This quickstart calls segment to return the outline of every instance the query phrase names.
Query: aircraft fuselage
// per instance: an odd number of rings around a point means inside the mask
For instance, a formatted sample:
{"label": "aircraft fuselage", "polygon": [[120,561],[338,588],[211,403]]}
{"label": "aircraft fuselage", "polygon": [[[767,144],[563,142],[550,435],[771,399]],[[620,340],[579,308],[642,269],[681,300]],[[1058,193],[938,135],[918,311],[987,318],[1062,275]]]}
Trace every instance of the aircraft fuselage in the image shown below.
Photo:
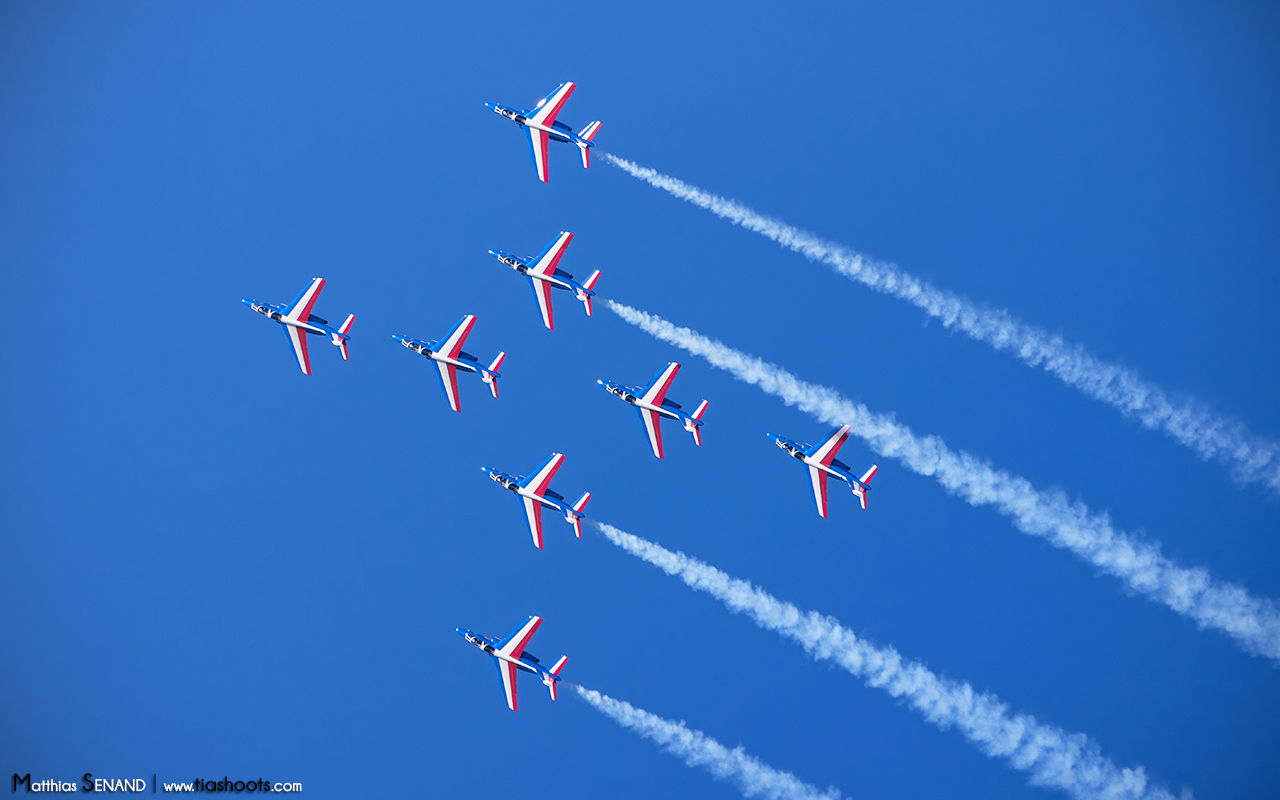
{"label": "aircraft fuselage", "polygon": [[865,490],[869,488],[846,470],[840,469],[840,462],[833,460],[833,465],[827,465],[812,456],[807,456],[804,451],[809,445],[802,446],[784,437],[774,437],[777,446],[798,460],[807,465],[825,472],[852,485],[859,486]]}
{"label": "aircraft fuselage", "polygon": [[593,146],[591,142],[580,138],[570,130],[553,126],[547,126],[534,122],[526,115],[530,112],[521,112],[514,109],[491,103],[486,105],[499,115],[523,127],[527,127],[547,133],[551,139],[563,142],[569,142],[588,147]]}
{"label": "aircraft fuselage", "polygon": [[544,680],[559,680],[558,677],[549,672],[538,668],[533,664],[525,661],[523,657],[518,659],[502,654],[494,645],[493,640],[465,629],[457,629],[459,634],[467,641],[493,658],[510,663],[521,670],[535,675]]}
{"label": "aircraft fuselage", "polygon": [[491,479],[519,496],[535,500],[546,507],[563,512],[566,508],[554,501],[564,499],[548,489],[544,495],[539,495],[525,487],[521,486],[516,478],[496,470],[486,470],[489,474]]}
{"label": "aircraft fuselage", "polygon": [[650,404],[640,398],[641,391],[635,387],[629,387],[607,382],[601,382],[606,391],[636,407],[654,412],[663,417],[679,421],[683,420],[684,416],[667,406]]}
{"label": "aircraft fuselage", "polygon": [[474,373],[479,372],[475,363],[451,358],[430,348],[436,342],[430,342],[425,344],[411,339],[401,338],[400,340],[403,346],[425,357],[438,362],[452,365],[460,369]]}

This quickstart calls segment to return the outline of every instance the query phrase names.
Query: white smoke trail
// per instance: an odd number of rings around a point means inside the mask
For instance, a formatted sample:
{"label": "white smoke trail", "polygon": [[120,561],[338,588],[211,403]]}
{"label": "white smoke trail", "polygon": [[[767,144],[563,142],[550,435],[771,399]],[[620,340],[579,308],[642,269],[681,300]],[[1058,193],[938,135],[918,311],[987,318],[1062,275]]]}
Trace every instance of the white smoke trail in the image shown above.
{"label": "white smoke trail", "polygon": [[1253,435],[1240,423],[1219,416],[1196,401],[1174,402],[1160,387],[1119,366],[1097,358],[1080,347],[1016,319],[1006,311],[985,308],[904,272],[895,264],[878,261],[754,211],[734,201],[713,194],[630,161],[605,153],[605,160],[634,176],[744,228],[765,236],[811,260],[825,263],[847,278],[913,304],[935,319],[999,350],[1009,350],[1031,367],[1041,366],[1067,384],[1137,420],[1148,429],[1160,429],[1207,460],[1215,460],[1228,465],[1237,482],[1260,483],[1280,495],[1280,444]]}
{"label": "white smoke trail", "polygon": [[1011,518],[1018,529],[1072,552],[1107,573],[1122,579],[1131,590],[1195,620],[1199,626],[1224,631],[1248,651],[1280,662],[1280,611],[1273,600],[1254,598],[1242,587],[1213,579],[1204,568],[1185,569],[1162,555],[1158,544],[1140,541],[1114,529],[1105,514],[1096,514],[1080,503],[1072,503],[1062,492],[1039,492],[1025,479],[1008,474],[967,453],[951,451],[939,436],[920,437],[890,416],[875,413],[828,387],[806,383],[780,368],[670,322],[607,299],[605,305],[628,322],[660,339],[683,349],[831,425],[846,424],[878,454],[894,458],[921,475],[932,476],[946,488],[974,505],[990,505]]}
{"label": "white smoke trail", "polygon": [[744,613],[761,626],[797,642],[816,659],[833,661],[866,683],[902,700],[943,730],[953,727],[987,756],[1004,759],[1013,768],[1029,773],[1032,785],[1059,789],[1078,799],[1132,799],[1171,800],[1170,792],[1149,785],[1142,767],[1124,770],[1111,763],[1087,736],[1038,722],[1029,714],[1011,714],[1008,706],[994,695],[976,691],[968,684],[936,675],[921,663],[906,659],[894,649],[870,644],[832,618],[814,611],[804,612],[744,580],[730,577],[713,566],[598,521],[591,522],[612,543],[723,603],[733,612]]}
{"label": "white smoke trail", "polygon": [[655,742],[690,766],[704,767],[718,778],[733,781],[745,797],[762,797],[771,800],[839,800],[841,793],[832,787],[824,792],[800,780],[791,773],[774,769],[747,754],[741,746],[731,750],[703,733],[689,728],[682,722],[671,721],[584,687],[573,685],[578,695],[595,708],[636,733]]}
{"label": "white smoke trail", "polygon": [[1173,800],[1171,793],[1149,785],[1143,768],[1122,769],[1115,766],[1087,736],[1041,723],[1029,714],[1012,714],[1007,705],[990,693],[979,693],[969,684],[938,676],[921,663],[905,659],[894,648],[871,645],[834,619],[814,611],[804,612],[744,580],[733,578],[708,564],[597,521],[591,521],[611,542],[725,604],[731,611],[745,613],[759,625],[800,643],[815,659],[834,662],[870,686],[881,689],[909,704],[942,730],[953,727],[987,756],[1004,759],[1011,767],[1029,773],[1032,785],[1059,789],[1078,799],[1130,799]]}

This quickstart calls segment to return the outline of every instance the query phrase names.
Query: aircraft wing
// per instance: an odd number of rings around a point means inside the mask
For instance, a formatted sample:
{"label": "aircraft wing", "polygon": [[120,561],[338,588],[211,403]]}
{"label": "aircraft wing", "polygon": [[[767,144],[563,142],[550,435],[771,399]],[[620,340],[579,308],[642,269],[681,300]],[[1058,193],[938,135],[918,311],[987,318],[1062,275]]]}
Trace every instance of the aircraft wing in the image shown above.
{"label": "aircraft wing", "polygon": [[523,497],[524,506],[528,522],[535,547],[542,549],[543,545],[541,513],[542,508],[542,504],[536,500],[527,497]]}
{"label": "aircraft wing", "polygon": [[531,156],[539,179],[545,183],[549,183],[548,162],[548,146],[549,136],[546,131],[525,127],[525,131],[529,141]]}
{"label": "aircraft wing", "polygon": [[548,459],[541,464],[531,477],[523,479],[519,484],[523,488],[527,488],[537,495],[542,496],[545,492],[556,472],[563,462],[564,458],[563,454],[553,453]]}
{"label": "aircraft wing", "polygon": [[544,325],[550,330],[554,330],[554,324],[551,292],[553,287],[548,283],[528,276],[529,282],[538,304]]}
{"label": "aircraft wing", "polygon": [[307,333],[302,329],[289,325],[281,325],[285,332],[286,337],[289,341],[300,367],[304,374],[311,375],[307,342]]}
{"label": "aircraft wing", "polygon": [[457,359],[464,343],[475,323],[476,319],[475,315],[465,315],[442,340],[438,351],[450,358]]}
{"label": "aircraft wing", "polygon": [[556,273],[556,268],[573,236],[571,232],[564,231],[560,233],[556,240],[552,242],[537,256],[532,261],[532,266],[528,269],[532,273],[540,276],[551,277]]}
{"label": "aircraft wing", "polygon": [[650,410],[637,407],[637,409],[641,418],[655,456],[662,460],[663,457],[663,449],[660,422],[660,416],[655,412]]}
{"label": "aircraft wing", "polygon": [[656,406],[662,405],[665,395],[673,381],[681,366],[678,362],[670,362],[665,369],[656,375],[645,388],[641,400],[646,403]]}
{"label": "aircraft wing", "polygon": [[513,711],[518,711],[517,684],[518,669],[515,664],[495,658],[494,662],[499,674],[508,706]]}
{"label": "aircraft wing", "polygon": [[848,437],[849,425],[842,425],[831,432],[825,440],[819,444],[812,446],[805,451],[805,455],[814,458],[824,465],[829,466]]}
{"label": "aircraft wing", "polygon": [[441,362],[433,361],[437,368],[442,387],[451,408],[456,412],[460,412],[460,402],[456,376],[458,371],[454,365]]}
{"label": "aircraft wing", "polygon": [[325,278],[314,278],[310,285],[299,293],[286,309],[285,317],[290,320],[299,321],[307,321],[311,315],[312,310],[325,283]]}
{"label": "aircraft wing", "polygon": [[554,123],[558,114],[577,86],[572,82],[566,82],[539,102],[528,119],[536,124],[551,127]]}
{"label": "aircraft wing", "polygon": [[827,518],[827,485],[828,473],[825,471],[814,466],[810,465],[809,470],[816,503],[819,514],[825,519]]}
{"label": "aircraft wing", "polygon": [[496,644],[497,651],[505,656],[518,660],[523,654],[526,647],[543,620],[537,616],[530,616],[528,620],[519,626]]}

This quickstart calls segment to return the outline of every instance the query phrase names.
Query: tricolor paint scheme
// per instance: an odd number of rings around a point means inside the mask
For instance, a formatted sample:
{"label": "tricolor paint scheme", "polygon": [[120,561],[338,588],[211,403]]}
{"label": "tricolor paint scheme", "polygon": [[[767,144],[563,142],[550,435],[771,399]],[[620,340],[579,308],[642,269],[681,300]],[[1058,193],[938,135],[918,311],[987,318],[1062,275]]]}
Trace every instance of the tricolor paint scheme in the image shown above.
{"label": "tricolor paint scheme", "polygon": [[818,512],[823,518],[827,518],[827,476],[831,475],[848,483],[852,491],[859,499],[862,509],[867,509],[868,484],[879,468],[874,464],[859,478],[854,476],[849,467],[834,457],[848,438],[850,426],[842,425],[834,430],[818,445],[800,445],[784,437],[772,434],[767,434],[779,447],[808,466]]}
{"label": "tricolor paint scheme", "polygon": [[602,273],[596,269],[587,280],[581,284],[575,281],[573,275],[558,268],[558,264],[573,237],[571,232],[562,232],[535,257],[516,257],[494,249],[488,252],[499,261],[527,277],[539,308],[545,327],[554,331],[554,323],[551,292],[552,288],[569,290],[583,303],[588,316],[592,316],[592,305],[593,289]]}
{"label": "tricolor paint scheme", "polygon": [[391,336],[405,347],[435,362],[442,388],[452,410],[460,413],[460,401],[457,383],[457,370],[461,370],[478,374],[489,387],[494,398],[498,397],[497,379],[501,376],[497,372],[506,357],[505,352],[499,352],[487,368],[475,357],[463,351],[462,347],[476,320],[475,315],[465,315],[441,340],[423,341],[397,335]]}
{"label": "tricolor paint scheme", "polygon": [[566,82],[540,101],[533,110],[518,110],[492,103],[486,103],[486,107],[520,126],[527,138],[533,163],[539,179],[544,183],[548,182],[548,140],[575,144],[580,150],[584,168],[590,168],[590,149],[593,145],[592,140],[602,125],[599,121],[592,122],[579,134],[575,134],[569,126],[556,120],[557,115],[576,87],[573,82]]}
{"label": "tricolor paint scheme", "polygon": [[664,398],[681,366],[675,362],[671,362],[644,387],[631,387],[604,381],[598,381],[608,392],[636,407],[649,439],[653,453],[658,458],[663,459],[663,446],[659,419],[664,417],[682,422],[685,430],[691,433],[696,445],[701,445],[700,427],[709,402],[704,399],[692,414],[682,411],[679,404]]}
{"label": "tricolor paint scheme", "polygon": [[336,329],[329,326],[327,321],[313,314],[312,310],[325,284],[325,278],[314,278],[308,287],[301,291],[295,299],[287,305],[268,304],[246,298],[242,302],[258,313],[280,324],[301,369],[304,374],[311,375],[307,342],[307,334],[329,337],[334,346],[339,347],[344,360],[349,360],[348,343],[349,335],[354,319],[353,313]]}
{"label": "tricolor paint scheme", "polygon": [[559,675],[567,661],[567,656],[563,656],[550,668],[542,666],[538,658],[524,651],[543,619],[533,616],[501,640],[483,636],[461,628],[455,629],[464,639],[492,657],[498,672],[508,706],[512,711],[518,711],[517,676],[520,671],[528,672],[537,676],[548,689],[552,700],[556,700]]}
{"label": "tricolor paint scheme", "polygon": [[576,537],[581,538],[581,512],[592,495],[587,491],[574,503],[568,506],[564,497],[549,489],[549,484],[566,457],[554,452],[530,477],[509,475],[486,467],[481,467],[493,480],[516,494],[522,500],[534,545],[542,550],[543,541],[541,511],[544,506],[563,513],[566,521],[573,525]]}

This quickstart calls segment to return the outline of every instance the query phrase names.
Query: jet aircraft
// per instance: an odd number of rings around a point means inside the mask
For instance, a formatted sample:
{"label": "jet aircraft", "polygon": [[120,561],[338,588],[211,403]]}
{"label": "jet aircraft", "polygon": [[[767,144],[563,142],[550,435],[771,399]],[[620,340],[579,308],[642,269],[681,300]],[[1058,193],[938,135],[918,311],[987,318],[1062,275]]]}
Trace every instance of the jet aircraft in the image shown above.
{"label": "jet aircraft", "polygon": [[868,484],[878,470],[878,466],[873,465],[859,478],[854,476],[849,467],[834,457],[848,438],[850,426],[842,425],[834,430],[818,445],[800,445],[782,436],[767,434],[779,447],[808,466],[818,512],[823,518],[827,518],[827,476],[831,475],[848,483],[854,495],[858,497],[863,509],[867,509]]}
{"label": "jet aircraft", "polygon": [[561,232],[558,237],[545,247],[543,251],[534,257],[518,257],[490,249],[489,253],[499,261],[526,276],[535,296],[545,326],[554,331],[551,288],[568,289],[583,303],[588,316],[592,316],[592,291],[601,274],[599,270],[595,270],[587,280],[580,284],[574,280],[573,275],[557,268],[558,264],[573,236],[571,232]]}
{"label": "jet aircraft", "polygon": [[592,140],[602,125],[599,121],[592,122],[579,134],[575,134],[569,126],[557,121],[556,117],[576,87],[573,82],[566,82],[537,103],[534,109],[520,111],[493,103],[486,103],[486,107],[498,114],[516,123],[527,136],[531,156],[539,179],[544,183],[548,182],[548,140],[575,144],[579,147],[584,168],[590,168],[590,149],[593,145]]}
{"label": "jet aircraft", "polygon": [[457,383],[457,373],[458,369],[479,374],[484,382],[489,385],[493,397],[498,398],[497,380],[500,376],[497,371],[506,357],[505,352],[499,352],[486,369],[476,357],[463,351],[462,347],[476,320],[475,315],[465,315],[441,340],[423,341],[397,335],[391,336],[405,347],[435,362],[443,390],[452,410],[460,413],[460,401]]}
{"label": "jet aircraft", "polygon": [[499,674],[508,706],[513,711],[518,711],[517,692],[517,675],[522,671],[534,674],[547,686],[552,700],[557,700],[557,683],[560,679],[559,674],[567,662],[567,656],[563,656],[550,668],[544,667],[536,657],[524,650],[542,622],[542,617],[532,616],[501,640],[477,634],[462,628],[455,629],[468,642],[492,657]]}
{"label": "jet aircraft", "polygon": [[306,334],[330,337],[332,344],[339,347],[344,360],[349,360],[348,345],[349,334],[355,315],[349,315],[339,328],[331,328],[327,321],[311,313],[314,306],[325,284],[325,278],[314,278],[307,288],[303,289],[289,305],[268,304],[246,298],[242,302],[258,313],[280,324],[283,329],[302,371],[307,375],[311,374]]}
{"label": "jet aircraft", "polygon": [[583,509],[592,495],[587,491],[572,505],[567,504],[564,497],[549,489],[549,484],[565,458],[562,454],[554,453],[540,465],[531,477],[508,475],[497,470],[481,467],[491,479],[518,495],[523,503],[534,545],[542,550],[543,542],[541,513],[543,506],[563,513],[566,521],[572,525],[577,537],[581,538],[580,522]]}
{"label": "jet aircraft", "polygon": [[701,445],[700,429],[702,424],[701,420],[708,406],[708,401],[704,399],[692,414],[682,411],[679,404],[664,398],[681,366],[678,362],[671,362],[644,387],[630,387],[610,382],[597,381],[610,393],[634,406],[638,412],[648,436],[654,455],[662,460],[663,452],[660,419],[664,417],[681,421],[685,429],[691,433],[696,445]]}

